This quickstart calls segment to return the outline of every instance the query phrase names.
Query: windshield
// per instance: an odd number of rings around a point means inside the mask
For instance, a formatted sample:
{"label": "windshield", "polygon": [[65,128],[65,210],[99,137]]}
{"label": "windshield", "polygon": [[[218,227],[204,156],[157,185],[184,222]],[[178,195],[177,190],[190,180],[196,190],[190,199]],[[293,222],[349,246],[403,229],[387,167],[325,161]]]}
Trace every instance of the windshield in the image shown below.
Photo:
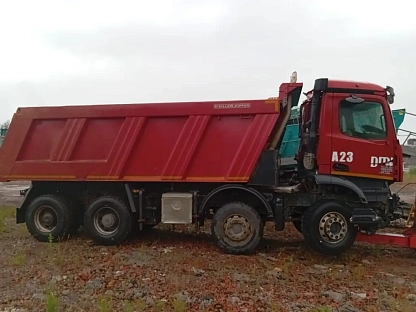
{"label": "windshield", "polygon": [[340,104],[340,116],[341,132],[346,135],[364,139],[382,139],[387,137],[383,108],[381,104],[377,102],[373,102],[351,103],[343,100]]}

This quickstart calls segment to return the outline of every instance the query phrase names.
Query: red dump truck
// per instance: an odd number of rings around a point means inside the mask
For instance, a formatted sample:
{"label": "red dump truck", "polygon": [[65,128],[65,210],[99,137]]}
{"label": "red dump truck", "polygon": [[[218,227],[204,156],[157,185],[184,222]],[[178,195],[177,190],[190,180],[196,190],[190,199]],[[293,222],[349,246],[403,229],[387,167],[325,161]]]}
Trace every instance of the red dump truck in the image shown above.
{"label": "red dump truck", "polygon": [[278,97],[254,100],[166,103],[17,108],[0,152],[0,177],[2,181],[31,180],[31,186],[17,210],[16,223],[26,223],[29,232],[39,241],[58,240],[69,236],[83,226],[88,236],[99,245],[115,245],[124,242],[134,230],[146,230],[159,223],[203,225],[205,220],[212,219],[212,236],[222,249],[231,254],[245,254],[253,252],[261,239],[265,222],[273,222],[276,231],[283,231],[287,222],[293,222],[302,233],[308,245],[317,252],[329,255],[339,255],[351,247],[359,234],[371,235],[390,223],[399,197],[390,192],[389,185],[403,179],[401,147],[397,139],[390,107],[394,98],[393,88],[368,83],[322,79],[315,80],[314,88],[301,105],[300,131],[301,143],[296,157],[298,171],[286,173],[280,163],[279,149],[292,107],[298,104],[303,84],[294,80],[280,85]]}

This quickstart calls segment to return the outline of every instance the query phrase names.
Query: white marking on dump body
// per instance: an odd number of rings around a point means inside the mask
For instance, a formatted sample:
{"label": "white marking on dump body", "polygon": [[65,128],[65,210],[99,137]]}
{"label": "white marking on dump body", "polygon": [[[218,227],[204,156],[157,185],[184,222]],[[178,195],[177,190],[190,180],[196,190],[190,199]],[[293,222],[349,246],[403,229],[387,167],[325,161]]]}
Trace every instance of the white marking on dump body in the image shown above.
{"label": "white marking on dump body", "polygon": [[227,104],[226,103],[222,104],[214,104],[214,109],[234,109],[245,108],[249,108],[251,107],[251,103],[231,103]]}

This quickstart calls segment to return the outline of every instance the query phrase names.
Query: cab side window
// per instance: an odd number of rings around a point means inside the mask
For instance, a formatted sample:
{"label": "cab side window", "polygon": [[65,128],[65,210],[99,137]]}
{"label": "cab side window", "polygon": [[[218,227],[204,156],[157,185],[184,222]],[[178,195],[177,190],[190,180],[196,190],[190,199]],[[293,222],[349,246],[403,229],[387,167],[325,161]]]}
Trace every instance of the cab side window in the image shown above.
{"label": "cab side window", "polygon": [[350,103],[345,100],[340,103],[339,109],[340,113],[340,118],[339,122],[340,126],[340,131],[345,135],[362,139],[374,140],[379,139],[385,139],[387,136],[384,114],[382,104],[375,102]]}

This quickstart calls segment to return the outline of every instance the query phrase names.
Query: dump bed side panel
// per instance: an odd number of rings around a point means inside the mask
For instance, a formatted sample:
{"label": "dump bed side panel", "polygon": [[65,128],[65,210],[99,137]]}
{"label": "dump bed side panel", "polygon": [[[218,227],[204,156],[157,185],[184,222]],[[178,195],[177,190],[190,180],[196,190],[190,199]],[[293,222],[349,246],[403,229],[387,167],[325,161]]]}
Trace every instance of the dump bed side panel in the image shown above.
{"label": "dump bed side panel", "polygon": [[0,175],[3,180],[112,180],[135,181],[234,181],[247,182],[254,169],[258,158],[279,116],[279,106],[276,100],[260,100],[256,101],[235,101],[227,103],[209,102],[180,104],[80,106],[55,108],[30,108],[19,110],[14,117],[0,153]]}

